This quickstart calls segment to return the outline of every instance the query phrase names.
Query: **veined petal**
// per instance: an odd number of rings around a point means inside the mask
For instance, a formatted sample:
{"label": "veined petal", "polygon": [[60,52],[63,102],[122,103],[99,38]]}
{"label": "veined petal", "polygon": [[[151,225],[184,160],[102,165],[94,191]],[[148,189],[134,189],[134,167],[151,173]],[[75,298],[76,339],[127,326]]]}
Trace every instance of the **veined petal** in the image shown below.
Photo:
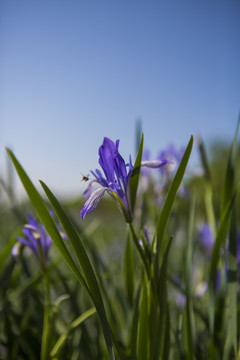
{"label": "veined petal", "polygon": [[99,151],[99,163],[101,166],[104,172],[106,177],[109,182],[113,182],[114,180],[114,156],[116,148],[116,146],[113,141],[108,138],[105,137],[102,145],[100,146]]}
{"label": "veined petal", "polygon": [[80,210],[81,218],[81,219],[85,219],[84,218],[87,213],[91,213],[97,206],[99,202],[105,193],[106,192],[112,193],[108,187],[103,187],[98,189],[93,192],[85,203],[81,211]]}
{"label": "veined petal", "polygon": [[142,161],[141,163],[141,167],[146,167],[156,169],[154,168],[159,168],[167,164],[168,163],[172,163],[166,160],[151,160],[149,161]]}

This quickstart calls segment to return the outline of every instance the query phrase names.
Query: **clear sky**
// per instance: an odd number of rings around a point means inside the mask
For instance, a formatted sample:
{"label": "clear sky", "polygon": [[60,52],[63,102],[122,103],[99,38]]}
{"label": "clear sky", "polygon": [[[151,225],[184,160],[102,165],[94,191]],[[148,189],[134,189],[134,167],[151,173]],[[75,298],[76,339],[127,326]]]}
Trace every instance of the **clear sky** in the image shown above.
{"label": "clear sky", "polygon": [[191,134],[199,133],[207,143],[215,138],[232,140],[240,109],[240,0],[203,0],[199,1],[173,0],[0,0],[0,172],[3,174],[6,160],[4,146],[10,146],[36,185],[39,178],[43,180],[54,190],[62,194],[80,194],[82,190],[81,176],[98,167],[98,149],[104,136],[120,140],[120,150],[124,157],[134,153],[135,122],[137,118],[141,118],[145,139],[145,147],[149,148],[154,156],[169,143],[175,143],[177,147],[186,146]]}

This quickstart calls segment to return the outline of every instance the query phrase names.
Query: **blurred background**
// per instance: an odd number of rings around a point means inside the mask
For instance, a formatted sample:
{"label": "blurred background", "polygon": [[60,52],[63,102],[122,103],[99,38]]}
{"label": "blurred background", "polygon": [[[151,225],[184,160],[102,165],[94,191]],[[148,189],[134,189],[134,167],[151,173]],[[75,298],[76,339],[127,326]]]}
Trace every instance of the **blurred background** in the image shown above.
{"label": "blurred background", "polygon": [[[83,189],[82,176],[98,166],[98,148],[101,144],[104,136],[120,140],[120,152],[127,159],[130,154],[135,155],[135,140],[136,124],[140,119],[145,136],[145,147],[150,150],[153,158],[171,142],[178,148],[186,146],[191,134],[200,134],[207,145],[216,140],[230,143],[234,134],[240,109],[240,40],[240,4],[239,0],[217,1],[202,0],[198,2],[173,0],[167,1],[126,0],[122,1],[46,0],[39,1],[25,0],[0,1],[0,173],[4,174],[6,167],[5,145],[11,148],[35,184],[41,179],[47,183],[52,190],[63,196],[81,195]],[[196,165],[198,157],[194,151],[191,160]],[[16,185],[20,192],[24,190],[16,178]]]}

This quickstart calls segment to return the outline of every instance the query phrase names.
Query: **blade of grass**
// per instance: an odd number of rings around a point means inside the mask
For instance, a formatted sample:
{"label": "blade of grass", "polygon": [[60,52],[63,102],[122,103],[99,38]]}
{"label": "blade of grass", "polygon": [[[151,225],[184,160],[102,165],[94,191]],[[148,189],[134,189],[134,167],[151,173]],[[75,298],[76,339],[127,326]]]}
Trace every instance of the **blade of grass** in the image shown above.
{"label": "blade of grass", "polygon": [[157,284],[158,288],[158,298],[160,310],[160,316],[158,320],[158,330],[156,333],[158,337],[158,341],[157,348],[155,354],[154,360],[158,360],[159,358],[159,353],[162,359],[163,358],[164,346],[164,329],[167,323],[166,324],[167,318],[166,319],[167,307],[167,269],[169,254],[172,243],[173,238],[171,236],[168,241],[167,247],[164,254],[163,259],[159,273],[158,282]]}
{"label": "blade of grass", "polygon": [[135,162],[132,173],[130,177],[130,202],[132,213],[134,210],[135,204],[137,191],[138,187],[140,171],[141,167],[142,156],[143,144],[143,139],[144,137],[142,133],[141,143],[140,141],[140,143],[137,156]]}
{"label": "blade of grass", "polygon": [[188,360],[194,359],[194,329],[192,303],[192,291],[191,287],[192,273],[192,256],[193,254],[192,249],[193,239],[194,223],[195,217],[196,195],[196,191],[193,192],[192,202],[190,210],[190,217],[189,221],[187,241],[186,258],[185,278],[186,282],[186,309],[185,307],[186,317],[185,315],[186,321],[182,324],[184,325],[186,342],[186,352]]}
{"label": "blade of grass", "polygon": [[[52,240],[60,250],[63,254],[64,257],[72,270],[84,287],[91,299],[92,296],[87,285],[85,281],[72,259],[64,244],[62,239],[54,223],[44,202],[42,198],[34,186],[24,170],[14,155],[8,148],[7,151],[20,178],[31,201],[41,221],[45,227],[48,233]],[[49,328],[51,320],[50,318],[49,305],[47,304],[44,310],[44,325],[42,337],[41,354],[41,359],[47,359],[49,353],[48,350],[50,338],[50,328]]]}
{"label": "blade of grass", "polygon": [[[228,266],[226,306],[226,341],[224,347],[224,359],[228,359],[231,352],[233,353],[235,358],[237,358],[237,227],[236,198],[233,204],[233,208],[230,227],[228,257]],[[229,156],[225,180],[222,202],[222,211],[224,211],[226,205],[233,195],[236,190],[237,159],[237,139],[240,120],[240,114]]]}
{"label": "blade of grass", "polygon": [[237,127],[235,133],[234,139],[231,147],[228,161],[226,174],[225,179],[223,195],[222,200],[222,215],[224,212],[226,207],[233,196],[235,188],[236,174],[235,167],[236,169],[237,149],[237,139],[240,120],[240,114],[237,125]]}
{"label": "blade of grass", "polygon": [[157,240],[157,254],[156,258],[157,262],[157,269],[159,264],[159,260],[162,256],[166,246],[163,246],[163,243],[165,231],[170,215],[177,193],[179,187],[182,181],[187,165],[192,150],[193,142],[193,136],[191,136],[190,140],[181,161],[177,171],[169,189],[168,193],[159,217],[157,223],[154,239],[153,246],[155,245],[155,241]]}
{"label": "blade of grass", "polygon": [[63,240],[56,227],[42,198],[34,186],[23,168],[11,150],[7,148],[7,152],[11,159],[22,183],[28,195],[30,200],[38,215],[41,222],[42,222],[46,229],[53,242],[70,268],[82,285],[90,297],[92,296],[86,283],[85,280],[79,271],[72,259],[65,245]]}
{"label": "blade of grass", "polygon": [[236,204],[234,204],[233,209],[230,230],[229,242],[228,259],[227,293],[226,310],[226,340],[224,348],[224,360],[229,359],[230,352],[233,352],[235,358],[237,358],[237,289],[238,285],[237,280],[237,215]]}
{"label": "blade of grass", "polygon": [[214,234],[215,236],[216,234],[216,222],[213,205],[212,197],[213,193],[211,177],[210,169],[209,164],[207,158],[205,147],[203,142],[199,137],[198,142],[198,147],[200,154],[202,166],[204,170],[205,179],[206,181],[205,188],[205,192],[204,196],[206,212],[207,213],[207,217],[209,224],[211,224]]}
{"label": "blade of grass", "polygon": [[141,296],[139,312],[138,331],[137,352],[137,358],[140,360],[145,360],[149,358],[149,353],[148,355],[149,349],[149,324],[148,303],[148,288],[147,279],[148,278],[144,277]]}
{"label": "blade of grass", "polygon": [[41,184],[54,210],[62,225],[73,248],[86,279],[87,283],[92,295],[93,302],[96,307],[97,311],[103,331],[105,339],[109,354],[110,359],[114,359],[114,355],[110,329],[106,314],[102,297],[100,289],[98,284],[97,279],[90,261],[82,242],[78,233],[75,228],[70,219],[59,202],[44,182],[40,181]]}
{"label": "blade of grass", "polygon": [[134,284],[135,274],[134,268],[135,268],[132,242],[130,239],[130,234],[128,234],[125,252],[124,257],[124,276],[128,297],[130,305],[133,301],[134,291]]}
{"label": "blade of grass", "polygon": [[50,354],[51,357],[54,358],[59,354],[61,350],[69,336],[72,330],[73,330],[79,326],[87,319],[91,316],[96,313],[96,311],[95,307],[93,307],[86,311],[82,314],[70,324],[65,334],[64,334],[58,339],[53,348]]}
{"label": "blade of grass", "polygon": [[236,190],[236,170],[237,148],[237,138],[240,119],[240,115],[239,118],[232,145],[230,150],[226,173],[225,178],[224,189],[222,199],[222,204],[220,224],[219,228],[217,232],[216,238],[213,249],[210,267],[209,286],[209,298],[210,304],[209,308],[210,324],[210,329],[212,332],[214,328],[214,324],[215,292],[215,285],[216,281],[217,267],[220,255],[220,249],[226,240],[231,218],[234,201],[239,191],[239,185]]}
{"label": "blade of grass", "polygon": [[139,311],[140,291],[140,287],[138,287],[137,292],[133,306],[133,313],[131,330],[130,335],[130,359],[133,360],[137,360],[137,347],[138,329],[138,325]]}

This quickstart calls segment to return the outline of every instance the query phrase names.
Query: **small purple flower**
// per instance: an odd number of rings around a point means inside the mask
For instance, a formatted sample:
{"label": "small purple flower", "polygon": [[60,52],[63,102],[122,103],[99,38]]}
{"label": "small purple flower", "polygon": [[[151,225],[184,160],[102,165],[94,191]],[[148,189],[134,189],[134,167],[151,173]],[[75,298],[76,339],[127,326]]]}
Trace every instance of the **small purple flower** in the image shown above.
{"label": "small purple flower", "polygon": [[[170,184],[174,173],[177,169],[181,161],[185,151],[184,147],[183,149],[177,150],[173,144],[170,144],[167,148],[159,153],[158,158],[159,159],[166,158],[169,160],[167,166],[164,167],[160,169],[162,180],[163,186],[167,188]],[[183,184],[182,182],[178,190],[178,194],[183,197],[187,197],[188,193],[186,189]]]}
{"label": "small purple flower", "polygon": [[[17,240],[30,248],[36,256],[39,262],[42,266],[46,263],[48,259],[48,255],[49,251],[52,241],[48,234],[47,233],[44,226],[42,224],[38,224],[38,223],[31,214],[28,214],[29,219],[29,223],[23,226],[23,232],[25,236],[26,237],[17,237]],[[16,247],[13,247],[12,253],[14,256],[14,248]]]}
{"label": "small purple flower", "polygon": [[[133,169],[131,157],[129,159],[129,163],[126,163],[118,151],[119,145],[119,139],[115,143],[105,136],[103,143],[99,149],[99,162],[104,174],[104,176],[100,170],[91,171],[96,180],[94,181],[100,184],[102,188],[96,190],[90,194],[90,188],[93,183],[93,181],[86,191],[85,194],[89,195],[88,199],[85,203],[80,213],[82,220],[87,213],[91,213],[96,207],[103,196],[107,192],[114,198],[122,210],[127,222],[131,221],[131,212],[129,198],[129,182]],[[165,165],[168,162],[164,160],[158,161],[143,161],[142,166],[153,168],[158,168]]]}
{"label": "small purple flower", "polygon": [[199,239],[202,246],[205,252],[208,259],[210,259],[214,242],[215,241],[213,231],[210,225],[206,223],[205,223],[200,227],[199,232]]}
{"label": "small purple flower", "polygon": [[184,309],[186,304],[186,297],[183,293],[179,293],[176,298],[176,301],[177,305],[180,309]]}
{"label": "small purple flower", "polygon": [[163,168],[161,168],[161,172],[163,176],[170,176],[170,172],[171,174],[177,167],[181,161],[182,158],[185,150],[184,149],[180,149],[178,152],[173,144],[170,144],[166,149],[160,152],[158,158],[160,159],[167,158],[169,161],[169,165]]}

